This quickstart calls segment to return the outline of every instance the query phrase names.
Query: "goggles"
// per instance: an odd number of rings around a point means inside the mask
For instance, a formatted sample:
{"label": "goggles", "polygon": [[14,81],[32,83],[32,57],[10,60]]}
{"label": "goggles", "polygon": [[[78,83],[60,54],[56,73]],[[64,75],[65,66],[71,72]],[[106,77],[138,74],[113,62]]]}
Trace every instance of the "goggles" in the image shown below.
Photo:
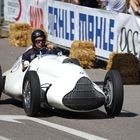
{"label": "goggles", "polygon": [[42,39],[38,39],[40,40],[35,40],[35,44],[43,44],[44,42],[44,40]]}

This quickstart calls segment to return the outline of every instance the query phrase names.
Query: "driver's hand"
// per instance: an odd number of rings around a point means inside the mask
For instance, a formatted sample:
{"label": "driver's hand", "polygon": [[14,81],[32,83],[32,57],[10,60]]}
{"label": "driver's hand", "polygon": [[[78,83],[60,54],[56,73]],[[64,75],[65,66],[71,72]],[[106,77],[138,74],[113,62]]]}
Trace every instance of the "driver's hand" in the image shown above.
{"label": "driver's hand", "polygon": [[48,44],[47,46],[48,50],[49,48],[50,50],[55,48],[53,44]]}
{"label": "driver's hand", "polygon": [[29,65],[29,61],[23,61],[22,64],[22,71],[25,71],[26,69]]}

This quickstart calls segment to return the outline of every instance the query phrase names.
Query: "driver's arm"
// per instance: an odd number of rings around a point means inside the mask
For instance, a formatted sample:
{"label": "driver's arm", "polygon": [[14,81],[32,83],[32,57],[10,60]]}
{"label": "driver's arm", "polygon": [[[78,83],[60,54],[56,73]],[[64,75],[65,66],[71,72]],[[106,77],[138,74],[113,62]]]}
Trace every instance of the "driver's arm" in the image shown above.
{"label": "driver's arm", "polygon": [[31,49],[29,50],[24,53],[23,52],[22,59],[22,71],[25,71],[26,69],[29,65],[29,64],[31,61],[32,50]]}

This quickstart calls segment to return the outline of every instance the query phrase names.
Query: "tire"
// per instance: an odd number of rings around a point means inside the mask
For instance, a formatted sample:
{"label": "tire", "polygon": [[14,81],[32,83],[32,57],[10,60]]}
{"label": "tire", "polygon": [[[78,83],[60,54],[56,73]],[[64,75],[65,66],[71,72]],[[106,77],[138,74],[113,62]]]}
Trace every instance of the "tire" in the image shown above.
{"label": "tire", "polygon": [[114,117],[119,115],[121,111],[123,103],[124,96],[124,92],[122,80],[120,74],[117,70],[112,70],[108,71],[105,77],[104,81],[103,90],[107,98],[106,97],[105,109],[108,115]]}
{"label": "tire", "polygon": [[65,59],[64,59],[63,63],[72,63],[77,65],[80,66],[80,65],[79,61],[75,58],[67,58]]}
{"label": "tire", "polygon": [[0,65],[0,99],[2,94],[3,88],[3,80],[1,67]]}
{"label": "tire", "polygon": [[25,75],[23,82],[22,94],[23,98],[23,105],[25,112],[27,116],[33,117],[37,116],[38,113],[40,108],[40,96],[41,90],[39,78],[36,72],[34,71],[28,71]]}

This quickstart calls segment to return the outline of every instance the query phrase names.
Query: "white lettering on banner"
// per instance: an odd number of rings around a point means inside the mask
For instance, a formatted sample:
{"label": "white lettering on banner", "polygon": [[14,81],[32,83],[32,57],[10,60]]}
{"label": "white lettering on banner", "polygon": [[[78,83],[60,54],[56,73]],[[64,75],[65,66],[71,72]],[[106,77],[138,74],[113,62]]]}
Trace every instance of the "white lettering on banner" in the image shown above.
{"label": "white lettering on banner", "polygon": [[[74,11],[71,11],[59,8],[56,8],[52,6],[49,6],[48,9],[48,31],[49,35],[53,36],[57,38],[63,39],[71,41],[76,40],[88,40],[94,42],[96,48],[101,49],[112,52],[113,50],[114,33],[115,21],[114,19],[109,19],[97,16],[85,14],[86,13],[78,13],[78,18],[76,15]],[[78,27],[76,27],[76,23],[78,20]],[[106,33],[107,31],[108,35],[107,37]]]}

